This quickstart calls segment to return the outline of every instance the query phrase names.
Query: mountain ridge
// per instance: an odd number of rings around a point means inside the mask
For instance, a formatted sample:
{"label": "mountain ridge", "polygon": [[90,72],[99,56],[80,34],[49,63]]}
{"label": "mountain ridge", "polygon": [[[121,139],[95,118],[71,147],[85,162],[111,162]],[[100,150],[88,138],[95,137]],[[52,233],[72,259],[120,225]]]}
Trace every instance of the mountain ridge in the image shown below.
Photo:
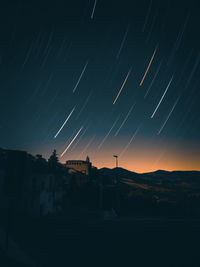
{"label": "mountain ridge", "polygon": [[101,175],[109,177],[118,176],[119,178],[132,179],[137,179],[137,178],[141,179],[141,178],[146,180],[151,179],[168,179],[172,180],[188,179],[189,177],[194,178],[194,177],[197,178],[197,176],[200,180],[200,171],[193,171],[195,170],[189,171],[182,171],[176,170],[174,171],[158,170],[154,172],[140,173],[133,172],[126,169],[120,167],[114,168],[106,168],[106,167],[98,170]]}
{"label": "mountain ridge", "polygon": [[113,171],[117,169],[120,170],[128,171],[127,172],[136,174],[140,175],[147,174],[160,174],[175,173],[199,173],[200,175],[200,171],[198,170],[177,170],[169,171],[160,169],[152,172],[136,173],[138,172],[131,171],[127,169],[121,167],[107,168],[109,167],[104,167],[97,170],[101,171],[105,171],[103,170],[109,171]]}

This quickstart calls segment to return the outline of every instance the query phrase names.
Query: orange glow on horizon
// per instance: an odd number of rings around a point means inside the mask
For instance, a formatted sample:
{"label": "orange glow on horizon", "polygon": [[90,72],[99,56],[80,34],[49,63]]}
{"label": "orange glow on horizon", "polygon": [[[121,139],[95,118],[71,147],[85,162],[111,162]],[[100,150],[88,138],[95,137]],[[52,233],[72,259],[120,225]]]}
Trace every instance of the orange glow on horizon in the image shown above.
{"label": "orange glow on horizon", "polygon": [[[127,156],[122,158],[118,157],[118,166],[125,169],[139,173],[152,172],[158,170],[165,170],[169,171],[178,170],[200,170],[199,165],[199,159],[190,159],[182,157],[178,157],[177,154],[171,154],[167,152],[166,154],[159,153],[155,153],[148,151],[140,151],[137,155]],[[91,157],[91,160],[94,166],[101,168],[106,167],[111,168],[115,168],[115,160],[110,152],[110,154],[98,159]]]}
{"label": "orange glow on horizon", "polygon": [[[165,148],[156,147],[155,144],[147,144],[138,142],[137,144],[133,144],[122,157],[119,156],[119,167],[132,171],[140,173],[148,172],[152,172],[160,169],[169,171],[178,170],[200,170],[200,164],[199,166],[200,158],[200,153],[196,153],[186,149],[185,153],[181,151],[177,148],[175,149],[173,145],[166,144]],[[94,148],[90,148],[82,157],[81,159],[85,159],[88,154],[90,158],[92,163],[92,164],[98,168],[102,168],[104,167],[111,168],[115,168],[115,159],[113,158],[113,154],[120,155],[119,151],[120,149],[113,148],[112,146],[107,146],[104,150],[96,152]],[[76,154],[70,155],[70,151],[66,159],[72,158],[76,158]]]}
{"label": "orange glow on horizon", "polygon": [[[159,144],[159,143],[154,140],[148,139],[142,139],[136,138],[131,144],[124,154],[120,158],[120,154],[127,142],[127,138],[124,138],[119,141],[112,139],[108,140],[99,151],[97,148],[99,143],[98,140],[93,142],[84,153],[80,153],[84,150],[85,144],[79,144],[74,150],[70,148],[62,158],[58,158],[62,164],[68,160],[74,159],[77,160],[85,160],[87,155],[89,156],[93,166],[100,168],[106,167],[107,168],[116,168],[116,162],[112,155],[119,155],[119,167],[135,172],[139,173],[152,172],[160,169],[169,171],[178,170],[200,170],[200,144],[189,142],[180,142],[178,143],[174,140],[169,140]],[[50,155],[55,147],[47,145],[45,147],[41,148],[34,147],[35,152],[31,152],[34,154],[41,153],[45,158],[49,158]],[[60,150],[57,150],[58,155],[62,154],[63,144],[59,144]]]}

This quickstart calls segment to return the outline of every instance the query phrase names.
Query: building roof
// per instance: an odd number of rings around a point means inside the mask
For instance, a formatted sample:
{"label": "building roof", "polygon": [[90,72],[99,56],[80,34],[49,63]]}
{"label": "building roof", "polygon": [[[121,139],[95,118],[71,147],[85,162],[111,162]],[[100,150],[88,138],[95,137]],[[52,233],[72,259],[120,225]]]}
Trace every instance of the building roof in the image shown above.
{"label": "building roof", "polygon": [[73,164],[77,163],[88,164],[89,162],[88,161],[78,160],[68,160],[67,159],[66,164]]}

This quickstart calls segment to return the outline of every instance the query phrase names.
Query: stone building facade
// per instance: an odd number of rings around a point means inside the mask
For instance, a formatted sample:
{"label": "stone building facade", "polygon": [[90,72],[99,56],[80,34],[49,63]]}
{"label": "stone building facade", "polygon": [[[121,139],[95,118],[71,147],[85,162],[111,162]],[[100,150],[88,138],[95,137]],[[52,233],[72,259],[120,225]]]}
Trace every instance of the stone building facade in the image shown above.
{"label": "stone building facade", "polygon": [[85,173],[83,174],[89,175],[91,171],[92,165],[88,156],[87,157],[85,161],[81,160],[71,160],[65,161],[67,162],[63,165],[66,167],[70,169],[72,169],[78,172]]}

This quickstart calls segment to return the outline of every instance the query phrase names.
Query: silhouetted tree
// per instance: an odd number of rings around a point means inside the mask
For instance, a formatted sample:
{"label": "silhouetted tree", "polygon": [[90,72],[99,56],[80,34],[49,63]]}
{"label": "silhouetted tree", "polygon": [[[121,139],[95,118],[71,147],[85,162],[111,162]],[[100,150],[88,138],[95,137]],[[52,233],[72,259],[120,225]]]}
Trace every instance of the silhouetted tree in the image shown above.
{"label": "silhouetted tree", "polygon": [[53,162],[58,163],[58,159],[57,154],[55,148],[52,153],[52,154],[48,160],[48,162]]}
{"label": "silhouetted tree", "polygon": [[59,162],[55,148],[52,153],[52,154],[48,160],[49,165],[51,168],[55,168],[58,167],[59,163]]}
{"label": "silhouetted tree", "polygon": [[35,158],[38,162],[42,163],[46,163],[46,159],[42,157],[42,155],[41,154],[37,154],[36,156],[35,154]]}
{"label": "silhouetted tree", "polygon": [[46,163],[46,159],[41,156],[43,155],[39,154],[36,154],[34,158],[35,158],[38,165],[45,165]]}

